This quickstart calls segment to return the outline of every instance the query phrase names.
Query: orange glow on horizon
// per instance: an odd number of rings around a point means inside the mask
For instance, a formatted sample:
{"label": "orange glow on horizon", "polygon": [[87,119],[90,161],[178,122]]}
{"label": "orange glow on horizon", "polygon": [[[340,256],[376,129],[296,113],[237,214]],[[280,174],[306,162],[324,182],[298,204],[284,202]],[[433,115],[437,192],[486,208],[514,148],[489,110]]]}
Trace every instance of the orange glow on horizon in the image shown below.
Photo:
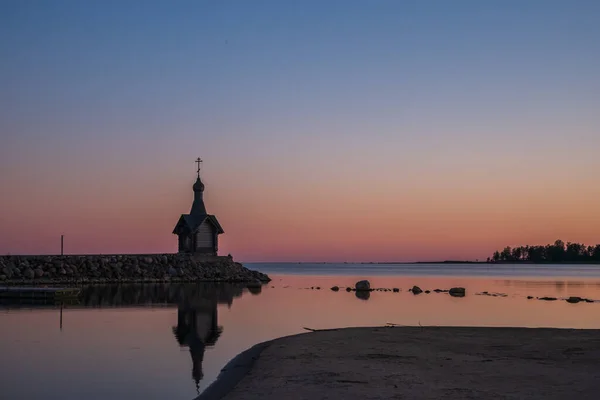
{"label": "orange glow on horizon", "polygon": [[[271,185],[261,181],[254,189],[241,176],[235,185],[227,175],[221,184],[213,177],[207,185],[205,200],[209,211],[218,217],[225,230],[220,239],[220,254],[231,254],[239,261],[395,261],[484,260],[496,250],[508,245],[545,244],[558,239],[594,244],[599,243],[600,210],[593,204],[597,194],[566,190],[556,194],[546,193],[540,188],[517,192],[497,190],[484,185],[467,190],[438,190],[417,182],[403,190],[382,180],[366,188],[337,182],[332,189],[321,183],[307,187]],[[2,197],[3,216],[0,233],[0,252],[13,254],[58,253],[60,235],[65,234],[66,253],[155,253],[176,251],[176,237],[170,233],[180,214],[189,212],[192,198],[190,181],[162,180],[160,191],[147,182],[135,182],[123,178],[116,186],[98,185],[80,193],[77,186],[57,188],[50,184],[35,188],[23,186],[21,192]]]}

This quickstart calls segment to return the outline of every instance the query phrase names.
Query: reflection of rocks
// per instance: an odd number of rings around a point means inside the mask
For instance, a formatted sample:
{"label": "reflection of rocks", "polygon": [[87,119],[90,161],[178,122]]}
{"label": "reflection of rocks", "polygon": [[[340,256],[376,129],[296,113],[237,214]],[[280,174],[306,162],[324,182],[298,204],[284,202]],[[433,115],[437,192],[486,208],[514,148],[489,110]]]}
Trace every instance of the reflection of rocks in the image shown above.
{"label": "reflection of rocks", "polygon": [[262,286],[250,286],[252,287],[248,287],[248,290],[251,294],[256,295],[260,294],[262,291]]}
{"label": "reflection of rocks", "polygon": [[92,285],[82,288],[80,296],[80,302],[87,307],[120,307],[158,304],[177,305],[186,299],[197,298],[215,299],[220,303],[232,304],[233,298],[241,296],[245,286],[242,284],[210,283],[206,283],[174,284],[176,283],[145,284],[101,285]]}
{"label": "reflection of rocks", "polygon": [[370,291],[366,290],[356,290],[355,293],[356,297],[362,300],[368,300],[370,297]]}
{"label": "reflection of rocks", "polygon": [[537,288],[553,286],[559,291],[562,291],[566,287],[582,287],[595,285],[595,283],[588,283],[581,281],[554,281],[542,280],[538,281],[528,280],[505,280],[501,281],[495,281],[500,282],[507,286],[515,286],[527,288]]}
{"label": "reflection of rocks", "polygon": [[476,295],[483,296],[500,297],[507,297],[508,295],[504,293],[491,293],[487,291],[484,291],[480,293],[476,293]]}
{"label": "reflection of rocks", "polygon": [[246,287],[250,293],[256,295],[261,293],[263,285],[263,283],[257,280],[247,284]]}
{"label": "reflection of rocks", "polygon": [[246,284],[246,287],[250,289],[251,288],[259,288],[259,290],[262,286],[262,283],[260,281],[256,280],[251,282],[250,282]]}

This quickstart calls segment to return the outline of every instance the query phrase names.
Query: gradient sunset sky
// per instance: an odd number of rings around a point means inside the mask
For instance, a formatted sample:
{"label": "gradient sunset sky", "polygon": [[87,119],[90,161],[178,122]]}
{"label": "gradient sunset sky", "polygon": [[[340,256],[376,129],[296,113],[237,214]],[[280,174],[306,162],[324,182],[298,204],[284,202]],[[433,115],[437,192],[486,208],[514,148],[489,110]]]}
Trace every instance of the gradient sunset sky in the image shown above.
{"label": "gradient sunset sky", "polygon": [[219,251],[242,261],[401,261],[485,258],[504,245],[543,244],[559,239],[600,244],[600,1],[509,0],[267,1],[0,0],[0,254],[59,253],[62,233],[67,253],[176,252],[176,238],[171,232],[180,214],[190,212],[196,157],[204,158],[205,203],[224,228]]}

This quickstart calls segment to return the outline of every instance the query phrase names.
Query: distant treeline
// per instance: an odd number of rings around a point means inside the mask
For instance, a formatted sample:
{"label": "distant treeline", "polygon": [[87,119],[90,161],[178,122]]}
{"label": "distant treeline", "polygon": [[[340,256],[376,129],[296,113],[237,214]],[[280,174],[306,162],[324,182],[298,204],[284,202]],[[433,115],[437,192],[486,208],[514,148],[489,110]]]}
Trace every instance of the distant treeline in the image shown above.
{"label": "distant treeline", "polygon": [[500,251],[496,251],[491,258],[487,258],[488,262],[522,262],[545,263],[587,262],[596,262],[600,263],[600,244],[593,246],[587,246],[583,244],[569,242],[565,244],[562,240],[557,240],[555,244],[513,247],[515,248],[507,247]]}

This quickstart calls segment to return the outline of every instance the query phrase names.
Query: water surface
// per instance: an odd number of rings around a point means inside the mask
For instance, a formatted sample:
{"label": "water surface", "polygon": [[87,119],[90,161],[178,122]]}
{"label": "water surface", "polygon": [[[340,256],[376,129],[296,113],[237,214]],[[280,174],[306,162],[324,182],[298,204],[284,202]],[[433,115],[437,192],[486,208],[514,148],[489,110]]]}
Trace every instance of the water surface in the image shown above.
{"label": "water surface", "polygon": [[[530,266],[522,271],[519,266],[501,266],[497,271],[481,265],[405,265],[401,266],[350,264],[261,264],[253,267],[271,274],[273,281],[259,290],[237,285],[191,284],[111,285],[86,287],[78,304],[55,305],[0,304],[0,385],[3,399],[61,398],[66,399],[144,398],[149,399],[192,399],[214,380],[227,361],[243,350],[259,342],[304,331],[304,327],[313,328],[380,325],[391,323],[403,325],[498,326],[600,328],[600,303],[569,304],[564,301],[547,302],[538,300],[528,300],[526,296],[584,297],[600,300],[600,268],[596,266]],[[374,287],[401,288],[402,292],[371,292],[367,301],[342,289],[368,277]],[[406,290],[416,284],[423,289],[446,289],[453,286],[467,287],[467,296],[461,299],[434,293],[415,296]],[[502,294],[506,297],[474,295],[483,291]],[[328,290],[333,284],[343,287],[338,293]]]}

